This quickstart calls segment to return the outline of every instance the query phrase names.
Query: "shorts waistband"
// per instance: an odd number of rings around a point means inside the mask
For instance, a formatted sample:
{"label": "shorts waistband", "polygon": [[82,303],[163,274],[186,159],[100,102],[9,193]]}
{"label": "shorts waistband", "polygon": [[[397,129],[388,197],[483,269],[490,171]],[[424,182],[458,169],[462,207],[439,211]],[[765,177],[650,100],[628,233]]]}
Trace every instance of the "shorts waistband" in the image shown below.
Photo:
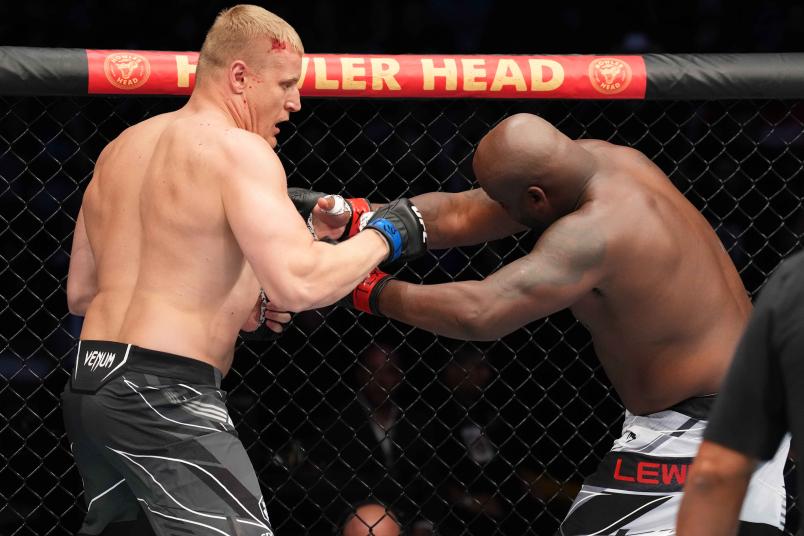
{"label": "shorts waistband", "polygon": [[160,351],[153,350],[129,344],[98,340],[79,340],[77,352],[77,359],[91,351],[106,352],[115,350],[124,356],[117,366],[130,370],[187,381],[189,383],[208,385],[214,385],[219,389],[222,375],[219,370],[211,365],[196,359]]}
{"label": "shorts waistband", "polygon": [[689,398],[678,403],[667,409],[700,420],[707,420],[717,398],[716,394],[702,396]]}

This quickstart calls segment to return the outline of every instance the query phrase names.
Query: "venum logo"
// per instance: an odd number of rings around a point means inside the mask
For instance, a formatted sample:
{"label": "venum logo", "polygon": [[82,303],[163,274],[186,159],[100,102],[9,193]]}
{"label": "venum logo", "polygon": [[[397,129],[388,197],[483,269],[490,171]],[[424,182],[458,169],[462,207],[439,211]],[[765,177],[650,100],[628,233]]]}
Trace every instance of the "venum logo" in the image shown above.
{"label": "venum logo", "polygon": [[588,71],[590,81],[592,85],[598,92],[609,95],[619,93],[625,90],[630,84],[632,77],[632,70],[630,65],[626,62],[616,58],[605,57],[601,58],[597,58],[590,63]]}
{"label": "venum logo", "polygon": [[141,55],[132,53],[113,53],[106,57],[104,64],[104,72],[108,81],[114,86],[120,89],[128,90],[132,90],[140,87],[146,83],[150,75],[151,70],[150,63],[147,58]]}
{"label": "venum logo", "polygon": [[92,351],[86,352],[84,359],[84,366],[88,366],[93,373],[98,368],[111,368],[117,355],[113,352],[106,352],[94,350]]}

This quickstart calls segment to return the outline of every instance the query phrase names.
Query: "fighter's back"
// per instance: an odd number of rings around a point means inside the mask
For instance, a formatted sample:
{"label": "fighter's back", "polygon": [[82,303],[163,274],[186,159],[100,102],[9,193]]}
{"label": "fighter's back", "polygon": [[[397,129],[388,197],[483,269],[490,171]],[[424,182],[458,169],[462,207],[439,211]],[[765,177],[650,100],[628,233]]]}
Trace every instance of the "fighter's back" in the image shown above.
{"label": "fighter's back", "polygon": [[593,195],[592,218],[597,219],[607,245],[607,276],[596,291],[572,307],[573,312],[590,329],[598,356],[627,407],[638,413],[656,411],[689,397],[717,392],[750,310],[750,302],[738,274],[720,241],[706,220],[651,161],[635,150],[599,142],[581,142],[600,162],[601,190]]}
{"label": "fighter's back", "polygon": [[[217,534],[251,536],[273,535],[257,475],[227,413],[221,379],[229,371],[238,329],[254,330],[261,324],[278,332],[291,313],[330,305],[352,291],[378,263],[391,259],[407,260],[424,252],[427,235],[414,206],[404,203],[388,208],[348,240],[335,245],[314,239],[288,194],[284,169],[274,151],[281,125],[301,108],[299,87],[304,49],[297,33],[287,22],[259,6],[241,4],[219,12],[200,50],[193,93],[181,110],[142,122],[120,135],[101,153],[76,222],[67,285],[69,311],[86,317],[70,377],[62,396],[66,430],[84,485],[87,511],[80,534]],[[262,287],[271,304],[258,310]],[[330,235],[341,236],[342,229],[326,223]],[[326,211],[316,197],[311,212]]]}
{"label": "fighter's back", "polygon": [[[223,370],[228,369],[234,338],[260,288],[228,225],[216,176],[208,162],[220,151],[220,137],[227,129],[205,120],[204,116],[183,110],[152,118],[125,131],[104,150],[84,198],[83,209],[89,240],[95,255],[98,275],[98,293],[87,312],[81,338],[119,341],[207,361]],[[241,131],[237,135],[250,135]]]}

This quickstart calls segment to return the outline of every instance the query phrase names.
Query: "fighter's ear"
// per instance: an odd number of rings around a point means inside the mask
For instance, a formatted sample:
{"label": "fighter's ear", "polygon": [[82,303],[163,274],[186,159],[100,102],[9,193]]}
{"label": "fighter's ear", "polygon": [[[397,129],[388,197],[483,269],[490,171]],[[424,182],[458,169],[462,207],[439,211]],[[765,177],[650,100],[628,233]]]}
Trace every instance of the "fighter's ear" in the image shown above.
{"label": "fighter's ear", "polygon": [[228,72],[228,77],[230,85],[233,91],[238,94],[242,93],[244,91],[246,84],[245,77],[247,68],[245,62],[241,60],[235,60],[230,65]]}
{"label": "fighter's ear", "polygon": [[541,208],[545,205],[547,201],[545,193],[543,189],[538,186],[533,185],[527,188],[527,194],[528,202],[535,208]]}

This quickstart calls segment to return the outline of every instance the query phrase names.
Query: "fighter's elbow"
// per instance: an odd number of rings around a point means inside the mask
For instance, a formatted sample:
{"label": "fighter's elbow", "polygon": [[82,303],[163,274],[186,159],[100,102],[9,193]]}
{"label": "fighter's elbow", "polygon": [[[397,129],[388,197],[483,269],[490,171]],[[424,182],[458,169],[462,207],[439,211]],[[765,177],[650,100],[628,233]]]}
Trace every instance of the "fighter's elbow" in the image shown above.
{"label": "fighter's elbow", "polygon": [[479,301],[460,308],[461,313],[457,316],[456,321],[463,340],[480,341],[494,341],[506,334],[499,332],[493,318],[489,317],[489,309],[483,306]]}
{"label": "fighter's elbow", "polygon": [[85,293],[70,292],[68,286],[67,299],[67,304],[69,313],[76,316],[85,316],[93,297]]}
{"label": "fighter's elbow", "polygon": [[728,488],[730,489],[737,485],[742,481],[746,481],[750,476],[750,472],[747,473],[727,464],[726,464],[715,458],[703,457],[695,460],[691,467],[689,476],[685,485],[685,489],[694,490],[701,492],[711,493],[715,490]]}
{"label": "fighter's elbow", "polygon": [[318,308],[328,305],[337,300],[337,295],[328,300],[331,291],[316,282],[309,279],[305,280],[303,279],[277,289],[272,292],[268,291],[268,297],[276,309],[295,313]]}
{"label": "fighter's elbow", "polygon": [[68,300],[68,311],[71,315],[78,316],[82,317],[86,315],[86,308],[81,306],[78,302]]}
{"label": "fighter's elbow", "polygon": [[67,305],[69,313],[76,316],[85,316],[86,313],[93,299],[97,293],[97,288],[80,284],[73,278],[68,277],[67,282],[66,289]]}
{"label": "fighter's elbow", "polygon": [[66,282],[66,292],[68,311],[72,314],[78,316],[84,316],[93,300],[99,291],[98,275],[93,254],[90,248],[83,223],[83,213],[80,211],[75,233],[73,247],[70,257]]}
{"label": "fighter's elbow", "polygon": [[309,290],[302,288],[294,288],[292,289],[284,289],[267,293],[269,299],[275,309],[289,312],[298,313],[313,308],[312,301]]}

